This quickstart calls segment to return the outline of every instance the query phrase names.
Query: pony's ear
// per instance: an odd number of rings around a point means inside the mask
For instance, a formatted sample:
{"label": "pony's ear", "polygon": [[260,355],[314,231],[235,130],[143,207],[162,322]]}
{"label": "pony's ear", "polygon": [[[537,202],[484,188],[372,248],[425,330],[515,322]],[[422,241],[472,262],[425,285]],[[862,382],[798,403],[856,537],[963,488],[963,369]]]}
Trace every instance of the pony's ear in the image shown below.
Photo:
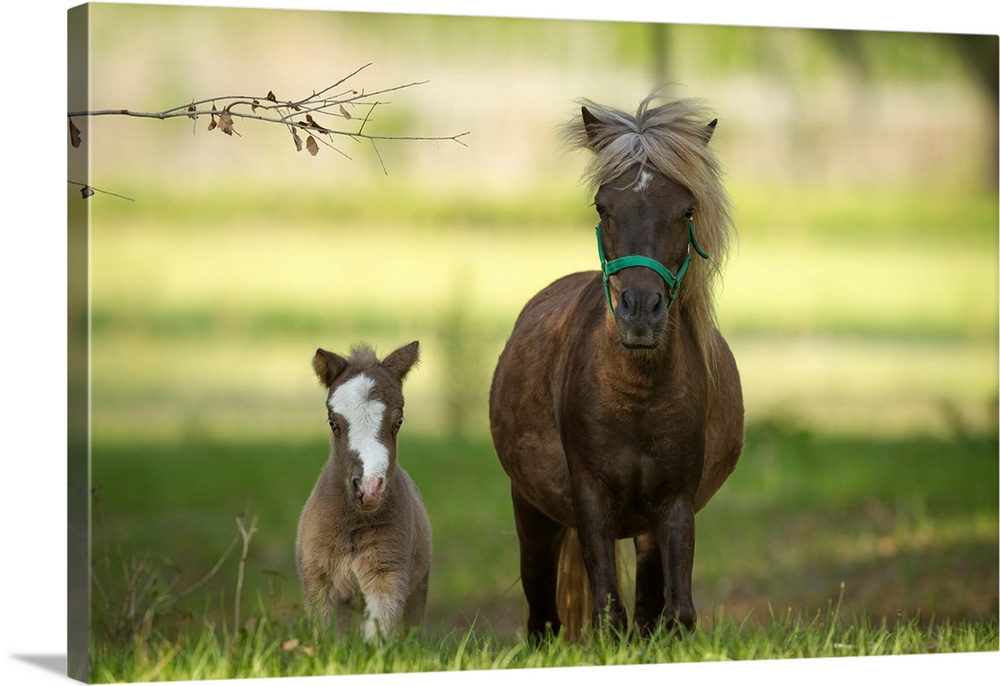
{"label": "pony's ear", "polygon": [[706,125],[703,131],[703,137],[706,144],[709,142],[714,132],[718,122],[718,119],[716,118]]}
{"label": "pony's ear", "polygon": [[589,143],[592,149],[597,149],[600,136],[603,126],[603,122],[591,113],[586,106],[582,106],[581,111],[582,119]]}
{"label": "pony's ear", "polygon": [[410,370],[417,363],[419,356],[419,341],[413,341],[390,354],[382,361],[381,365],[402,381]]}
{"label": "pony's ear", "polygon": [[348,364],[347,360],[336,354],[319,348],[316,352],[312,361],[313,368],[316,375],[322,384],[329,389],[339,374],[344,371]]}

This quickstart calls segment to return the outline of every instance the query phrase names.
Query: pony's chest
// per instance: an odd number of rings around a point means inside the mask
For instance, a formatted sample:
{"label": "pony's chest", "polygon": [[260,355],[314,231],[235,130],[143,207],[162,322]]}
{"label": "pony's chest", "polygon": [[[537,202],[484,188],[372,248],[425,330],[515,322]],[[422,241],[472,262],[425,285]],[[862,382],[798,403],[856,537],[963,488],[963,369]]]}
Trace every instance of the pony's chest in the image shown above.
{"label": "pony's chest", "polygon": [[597,395],[598,400],[589,411],[577,411],[580,422],[590,421],[599,438],[610,438],[617,443],[629,445],[654,455],[663,451],[674,441],[698,429],[704,414],[704,408],[693,396],[675,388],[634,387],[610,390]]}
{"label": "pony's chest", "polygon": [[704,432],[704,410],[681,396],[637,392],[617,396],[613,399],[605,397],[588,412],[580,412],[574,421],[576,429],[564,434],[567,458],[578,465],[574,471],[582,470],[601,479],[607,491],[625,503],[658,501],[665,493],[674,493],[686,490],[695,483],[703,458]]}

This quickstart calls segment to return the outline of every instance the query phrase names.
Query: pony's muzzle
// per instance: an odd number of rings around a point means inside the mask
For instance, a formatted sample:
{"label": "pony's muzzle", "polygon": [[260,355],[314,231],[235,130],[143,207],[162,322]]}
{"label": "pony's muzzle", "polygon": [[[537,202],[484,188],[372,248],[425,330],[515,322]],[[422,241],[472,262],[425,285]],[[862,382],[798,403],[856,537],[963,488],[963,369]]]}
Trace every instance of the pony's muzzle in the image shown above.
{"label": "pony's muzzle", "polygon": [[622,344],[629,348],[650,348],[658,346],[664,329],[668,308],[665,292],[661,289],[644,287],[638,284],[622,284],[618,297],[618,305],[615,311],[615,319]]}
{"label": "pony's muzzle", "polygon": [[378,508],[380,504],[385,488],[385,477],[380,475],[366,477],[356,476],[352,479],[352,488],[356,504],[361,510],[370,511]]}
{"label": "pony's muzzle", "polygon": [[665,309],[663,296],[660,292],[646,291],[635,291],[628,289],[623,289],[620,294],[619,307],[620,316],[627,321],[640,323],[657,324],[661,320]]}

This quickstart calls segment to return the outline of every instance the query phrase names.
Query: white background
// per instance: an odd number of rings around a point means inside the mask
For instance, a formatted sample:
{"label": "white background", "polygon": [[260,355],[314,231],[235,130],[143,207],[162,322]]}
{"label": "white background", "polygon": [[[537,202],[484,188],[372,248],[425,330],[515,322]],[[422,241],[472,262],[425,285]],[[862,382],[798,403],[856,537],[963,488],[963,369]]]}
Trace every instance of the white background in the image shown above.
{"label": "white background", "polygon": [[[24,0],[5,4],[0,25],[0,84],[3,124],[0,144],[3,210],[0,231],[0,276],[3,280],[0,369],[3,397],[0,452],[4,468],[0,485],[3,592],[0,607],[0,682],[8,685],[63,683],[66,652],[66,283],[65,196],[67,143],[64,118],[66,98],[66,12],[74,3],[45,0]],[[836,3],[718,0],[708,3],[647,3],[624,11],[619,3],[574,2],[572,12],[553,0],[403,3],[380,0],[325,2],[298,0],[178,2],[157,0],[162,3],[363,11],[411,12],[584,19],[621,19],[669,22],[998,34],[997,4],[980,0],[951,0],[945,3],[912,3],[845,0]],[[700,683],[767,680],[779,683],[837,683],[859,677],[869,684],[891,676],[893,682],[938,683],[1000,672],[1000,653],[892,658],[800,660],[600,669],[600,678],[696,680]],[[530,671],[512,672],[423,674],[403,677],[403,683],[467,683],[472,675],[477,683],[512,683],[526,678],[541,682],[544,675]],[[399,683],[400,678],[325,678],[256,680],[259,684]],[[545,670],[544,679],[560,678]],[[583,676],[577,669],[567,676]]]}

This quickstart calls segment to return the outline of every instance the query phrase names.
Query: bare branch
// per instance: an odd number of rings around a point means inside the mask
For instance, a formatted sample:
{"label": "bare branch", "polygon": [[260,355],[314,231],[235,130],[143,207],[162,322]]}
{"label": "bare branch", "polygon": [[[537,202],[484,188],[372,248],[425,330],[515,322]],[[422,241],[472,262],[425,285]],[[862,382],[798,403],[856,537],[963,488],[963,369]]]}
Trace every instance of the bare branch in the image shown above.
{"label": "bare branch", "polygon": [[[313,156],[319,153],[319,142],[348,159],[352,158],[332,143],[336,136],[346,137],[358,142],[365,140],[369,141],[384,173],[388,173],[376,143],[382,141],[451,141],[467,147],[461,139],[470,132],[438,136],[396,136],[372,134],[366,131],[376,107],[388,103],[376,97],[427,83],[422,81],[394,86],[371,92],[349,88],[330,94],[372,64],[368,63],[319,91],[297,100],[279,100],[270,89],[265,96],[243,95],[220,96],[196,100],[159,111],[139,111],[127,109],[105,109],[68,112],[71,145],[78,148],[82,140],[81,132],[74,122],[74,118],[109,116],[123,116],[164,120],[180,117],[190,118],[196,128],[198,117],[209,116],[208,131],[218,129],[228,135],[242,136],[234,127],[234,120],[253,121],[284,126],[288,131],[298,152],[304,148]],[[69,182],[81,186],[84,199],[99,192],[129,200],[133,199],[77,182]],[[346,122],[357,121],[356,131],[344,125],[321,125],[313,115],[327,117],[332,120]],[[368,107],[362,119],[356,119],[350,112],[353,107]]]}
{"label": "bare branch", "polygon": [[[106,109],[68,112],[70,120],[76,117],[123,116],[164,120],[179,117],[196,119],[200,116],[220,117],[219,128],[229,135],[233,133],[232,120],[236,118],[286,126],[293,135],[296,129],[309,135],[318,132],[331,136],[343,136],[374,141],[453,141],[465,145],[460,139],[470,132],[438,136],[394,136],[366,133],[365,128],[371,120],[371,114],[375,106],[387,103],[371,98],[428,83],[421,81],[395,86],[368,93],[351,90],[329,97],[321,97],[370,65],[365,65],[337,82],[307,97],[296,100],[278,100],[270,91],[267,96],[233,95],[201,99],[159,111],[139,111],[127,109]],[[345,121],[353,120],[346,106],[370,106],[368,113],[361,121],[357,130],[335,129],[321,126],[311,117],[296,119],[305,115],[319,114]],[[210,103],[207,109],[198,108]]]}

